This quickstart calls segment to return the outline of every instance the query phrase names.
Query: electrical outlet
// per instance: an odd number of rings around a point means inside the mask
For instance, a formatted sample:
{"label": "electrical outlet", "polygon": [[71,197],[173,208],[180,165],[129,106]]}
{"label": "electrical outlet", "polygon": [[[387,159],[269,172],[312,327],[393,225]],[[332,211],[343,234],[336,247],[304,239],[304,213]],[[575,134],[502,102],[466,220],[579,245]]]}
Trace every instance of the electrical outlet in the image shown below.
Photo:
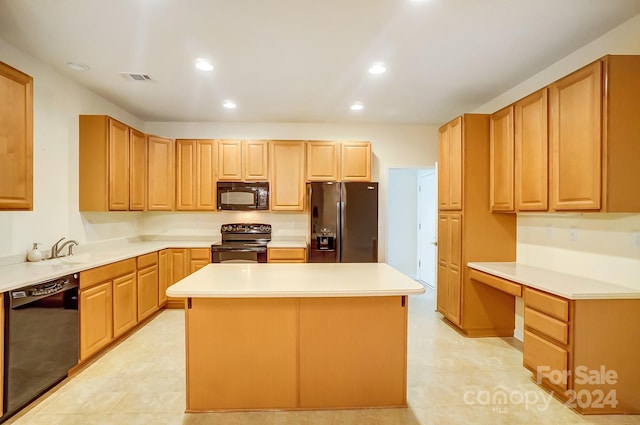
{"label": "electrical outlet", "polygon": [[578,229],[574,227],[573,227],[569,229],[569,240],[573,242],[574,242],[577,240],[578,236]]}
{"label": "electrical outlet", "polygon": [[632,236],[631,240],[632,242],[632,246],[635,248],[640,249],[640,231],[634,231],[633,233],[632,231]]}
{"label": "electrical outlet", "polygon": [[547,224],[546,227],[546,234],[548,239],[552,238],[553,234],[553,226],[551,224]]}

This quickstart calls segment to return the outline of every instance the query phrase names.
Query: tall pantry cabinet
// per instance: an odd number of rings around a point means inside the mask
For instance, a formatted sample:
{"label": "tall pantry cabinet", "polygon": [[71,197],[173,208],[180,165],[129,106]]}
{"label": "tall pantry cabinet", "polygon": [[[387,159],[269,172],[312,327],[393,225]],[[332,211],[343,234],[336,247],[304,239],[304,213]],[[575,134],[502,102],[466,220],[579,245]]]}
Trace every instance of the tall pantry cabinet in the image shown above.
{"label": "tall pantry cabinet", "polygon": [[466,264],[472,261],[515,261],[516,247],[516,215],[490,213],[489,195],[489,115],[479,114],[465,114],[442,126],[439,131],[438,255],[437,309],[447,320],[468,336],[512,336],[514,328],[514,297],[471,279]]}

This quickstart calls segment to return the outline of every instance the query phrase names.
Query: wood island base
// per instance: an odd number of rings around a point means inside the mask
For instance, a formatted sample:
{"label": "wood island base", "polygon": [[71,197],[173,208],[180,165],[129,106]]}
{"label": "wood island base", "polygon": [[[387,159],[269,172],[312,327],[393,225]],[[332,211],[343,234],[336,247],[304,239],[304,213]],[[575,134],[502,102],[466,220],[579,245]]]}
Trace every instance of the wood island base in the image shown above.
{"label": "wood island base", "polygon": [[361,297],[239,298],[188,298],[186,312],[186,412],[237,410],[362,408],[367,407],[406,407],[407,324],[408,296],[365,296]]}

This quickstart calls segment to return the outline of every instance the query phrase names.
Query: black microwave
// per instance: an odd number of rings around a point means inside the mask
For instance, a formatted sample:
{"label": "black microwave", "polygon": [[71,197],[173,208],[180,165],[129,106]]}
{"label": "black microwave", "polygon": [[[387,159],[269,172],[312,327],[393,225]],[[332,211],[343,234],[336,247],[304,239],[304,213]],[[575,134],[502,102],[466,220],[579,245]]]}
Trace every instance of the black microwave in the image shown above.
{"label": "black microwave", "polygon": [[217,184],[217,210],[237,210],[241,211],[260,210],[269,210],[269,182],[227,182],[219,181]]}

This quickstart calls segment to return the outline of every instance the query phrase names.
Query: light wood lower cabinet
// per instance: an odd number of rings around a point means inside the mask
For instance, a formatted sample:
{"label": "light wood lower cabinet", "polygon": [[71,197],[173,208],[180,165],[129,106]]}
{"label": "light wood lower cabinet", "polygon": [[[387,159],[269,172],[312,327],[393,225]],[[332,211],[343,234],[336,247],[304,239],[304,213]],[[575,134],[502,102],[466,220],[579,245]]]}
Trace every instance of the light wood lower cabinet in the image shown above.
{"label": "light wood lower cabinet", "polygon": [[138,321],[141,321],[148,317],[158,310],[159,306],[159,289],[158,252],[148,254],[137,257],[137,300],[138,304],[137,309],[138,317]]}
{"label": "light wood lower cabinet", "polygon": [[306,248],[268,248],[267,255],[267,261],[270,263],[306,263]]}
{"label": "light wood lower cabinet", "polygon": [[307,409],[406,406],[406,345],[407,319],[406,296],[386,297],[302,298],[243,298],[233,299],[193,298],[186,317],[187,327],[187,411],[267,409]]}
{"label": "light wood lower cabinet", "polygon": [[109,344],[113,339],[113,289],[112,282],[106,282],[85,290],[81,290],[79,294],[80,306],[80,361],[85,360],[93,354]]}
{"label": "light wood lower cabinet", "polygon": [[637,361],[637,354],[640,350],[640,328],[629,324],[640,323],[640,299],[598,299],[570,300],[530,288],[524,288],[524,366],[532,371],[534,380],[579,412],[587,414],[604,414],[617,413],[640,414],[640,366]]}
{"label": "light wood lower cabinet", "polygon": [[136,274],[136,258],[130,259],[80,272],[79,308],[80,332],[80,360],[84,361],[106,346],[117,337],[125,333],[137,324],[137,297]]}
{"label": "light wood lower cabinet", "polygon": [[210,255],[211,257],[211,252],[209,248],[191,248],[190,251],[190,265],[189,274],[194,272],[205,266],[211,262]]}

